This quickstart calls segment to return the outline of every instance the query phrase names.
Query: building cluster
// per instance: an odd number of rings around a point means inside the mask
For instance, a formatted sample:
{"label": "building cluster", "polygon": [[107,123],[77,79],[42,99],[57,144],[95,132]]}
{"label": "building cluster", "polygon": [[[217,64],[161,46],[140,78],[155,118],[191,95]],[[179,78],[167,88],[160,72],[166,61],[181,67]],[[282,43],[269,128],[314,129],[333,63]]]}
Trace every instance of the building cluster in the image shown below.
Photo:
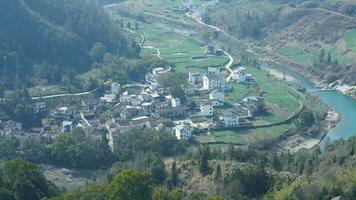
{"label": "building cluster", "polygon": [[[218,68],[208,67],[204,73],[194,72],[189,72],[188,82],[193,89],[197,92],[208,92],[208,98],[202,100],[196,101],[199,106],[200,110],[199,116],[214,116],[214,108],[222,108],[225,104],[225,93],[230,91],[231,87],[225,78],[225,74],[221,72]],[[244,99],[240,103],[233,106],[233,108],[225,109],[219,118],[221,119],[222,124],[226,127],[242,127],[251,126],[252,124],[250,120],[255,114],[264,109],[264,101],[263,97],[250,96]],[[251,75],[246,73],[245,68],[241,67],[234,71],[234,79],[243,84],[256,84],[255,78]]]}
{"label": "building cluster", "polygon": [[246,71],[247,70],[243,67],[239,67],[238,69],[234,70],[233,79],[234,81],[245,84],[256,84],[256,80],[255,79],[251,74],[247,74]]}
{"label": "building cluster", "polygon": [[[189,120],[193,117],[211,117],[215,115],[220,119],[218,123],[226,127],[243,127],[252,125],[249,118],[264,108],[264,101],[262,97],[247,97],[238,105],[228,109],[224,108],[225,104],[225,93],[232,89],[226,81],[225,76],[218,68],[208,67],[204,73],[199,73],[189,72],[187,93],[199,93],[206,94],[204,99],[184,101],[171,95],[168,88],[161,87],[158,80],[159,76],[167,72],[167,69],[161,68],[156,68],[146,75],[146,79],[147,85],[143,84],[130,84],[122,86],[117,83],[111,83],[106,92],[100,97],[90,96],[92,97],[85,96],[79,103],[76,100],[75,103],[57,106],[49,105],[44,101],[40,101],[33,104],[33,113],[41,117],[41,123],[29,129],[24,129],[21,123],[11,121],[0,121],[0,137],[9,137],[19,139],[31,137],[49,143],[61,133],[69,133],[75,128],[83,128],[88,135],[96,136],[96,133],[101,133],[106,130],[111,147],[115,138],[134,128],[139,129],[148,128],[152,128],[169,133],[176,136],[180,140],[186,140],[192,138],[192,124],[182,123],[179,122]],[[245,72],[244,68],[239,68],[236,73],[237,78],[240,82],[249,84],[255,82],[254,78]],[[196,104],[196,109],[191,107],[192,101]],[[246,115],[241,115],[241,110],[245,110]],[[214,109],[218,109],[219,113],[214,113]],[[198,113],[192,111],[197,109]]]}

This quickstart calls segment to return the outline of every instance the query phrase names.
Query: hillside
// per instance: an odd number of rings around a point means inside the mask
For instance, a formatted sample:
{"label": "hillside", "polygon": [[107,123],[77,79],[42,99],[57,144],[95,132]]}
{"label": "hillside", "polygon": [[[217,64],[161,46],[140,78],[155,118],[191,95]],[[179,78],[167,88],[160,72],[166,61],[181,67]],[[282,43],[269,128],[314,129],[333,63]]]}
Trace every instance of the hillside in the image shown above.
{"label": "hillside", "polygon": [[[311,72],[316,77],[329,83],[339,79],[348,84],[352,85],[356,84],[353,74],[356,73],[356,65],[354,46],[354,39],[353,34],[356,20],[355,15],[356,6],[355,2],[349,1],[298,1],[294,0],[282,1],[273,0],[265,1],[253,1],[236,0],[232,1],[223,1],[216,7],[212,7],[203,15],[203,19],[207,22],[222,27],[236,37],[241,39],[250,44],[263,44],[267,52],[273,55],[284,57],[297,66],[303,66],[303,72]],[[321,61],[329,59],[327,63]],[[231,12],[225,12],[228,8]]]}
{"label": "hillside", "polygon": [[110,19],[102,9],[92,4],[85,0],[76,1],[62,0],[41,0],[37,1],[23,0],[3,0],[0,9],[0,55],[2,59],[0,63],[1,83],[6,88],[14,87],[14,79],[18,85],[31,85],[34,80],[28,79],[25,83],[24,79],[29,78],[39,71],[34,65],[45,65],[51,71],[81,71],[89,69],[94,61],[99,61],[94,59],[92,54],[90,55],[92,47],[96,44],[106,52],[123,56],[137,56],[131,50],[130,44],[120,28],[113,24]]}

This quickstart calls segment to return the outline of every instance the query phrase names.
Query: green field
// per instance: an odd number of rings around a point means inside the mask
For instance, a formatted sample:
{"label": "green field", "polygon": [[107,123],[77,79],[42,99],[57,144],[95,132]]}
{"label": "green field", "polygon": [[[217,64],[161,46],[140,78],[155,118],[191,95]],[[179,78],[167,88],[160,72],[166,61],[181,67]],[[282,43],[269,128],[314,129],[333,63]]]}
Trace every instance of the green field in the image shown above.
{"label": "green field", "polygon": [[314,55],[310,53],[305,52],[299,48],[295,46],[290,45],[288,46],[277,49],[276,53],[277,52],[279,54],[287,57],[293,61],[299,64],[306,65],[310,65],[313,63]]}
{"label": "green field", "polygon": [[[160,29],[157,27],[153,27],[150,25],[144,25],[140,30],[145,37],[146,45],[154,46],[160,50],[162,59],[166,61],[170,62],[176,66],[175,71],[185,71],[187,67],[193,67],[202,68],[210,66],[221,66],[228,62],[228,58],[224,56],[206,56],[206,46],[200,42],[193,39],[187,36],[180,35],[176,33],[173,33],[168,30]],[[141,55],[149,55],[156,54],[152,50],[144,50]]]}
{"label": "green field", "polygon": [[337,59],[339,64],[345,65],[352,64],[353,62],[352,60],[340,54],[340,53],[336,47],[332,47],[326,50],[327,53],[331,52],[330,53],[332,60],[333,60]]}
{"label": "green field", "polygon": [[356,29],[350,29],[352,30],[348,30],[345,35],[345,40],[349,49],[351,49],[355,54],[356,52]]}
{"label": "green field", "polygon": [[257,143],[263,141],[278,141],[282,134],[290,129],[290,125],[282,125],[268,128],[250,129],[251,130],[243,129],[235,131],[228,130],[224,131],[214,131],[209,134],[207,133],[195,136],[196,140],[202,143],[217,143],[221,142],[223,143],[242,144],[240,145],[247,144],[252,144]]}
{"label": "green field", "polygon": [[206,133],[201,135],[196,136],[196,139],[201,143],[208,143],[221,142],[226,143],[241,144],[245,144],[246,142],[246,141],[243,135],[239,133],[232,131],[226,130],[228,131],[216,131],[209,133],[211,134]]}

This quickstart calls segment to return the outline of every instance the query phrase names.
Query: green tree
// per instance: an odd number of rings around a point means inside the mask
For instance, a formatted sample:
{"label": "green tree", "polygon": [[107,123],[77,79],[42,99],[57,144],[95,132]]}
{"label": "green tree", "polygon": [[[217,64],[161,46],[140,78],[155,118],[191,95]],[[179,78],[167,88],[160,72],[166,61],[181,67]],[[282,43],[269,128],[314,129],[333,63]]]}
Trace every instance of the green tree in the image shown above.
{"label": "green tree", "polygon": [[325,55],[325,50],[323,49],[322,48],[319,54],[319,63],[324,63]]}
{"label": "green tree", "polygon": [[127,169],[116,175],[113,181],[108,185],[107,190],[108,195],[110,200],[149,200],[152,198],[153,188],[153,184],[152,177],[149,173],[141,171],[131,169]]}
{"label": "green tree", "polygon": [[29,161],[37,163],[40,163],[46,160],[46,154],[45,147],[42,143],[37,140],[29,138],[28,139],[24,139],[21,143],[20,147],[21,157],[26,160]]}
{"label": "green tree", "polygon": [[90,55],[93,61],[98,62],[102,62],[104,54],[107,52],[106,46],[101,43],[98,42],[94,44],[90,52]]}
{"label": "green tree", "polygon": [[34,165],[24,161],[20,160],[12,160],[5,163],[4,170],[4,174],[3,179],[6,181],[16,197],[17,200],[31,200],[38,199],[46,197],[51,197],[59,194],[59,190],[50,182],[44,177],[38,168]]}
{"label": "green tree", "polygon": [[210,169],[209,168],[208,161],[210,158],[210,149],[208,145],[204,146],[200,151],[199,166],[199,170],[202,175],[206,175],[208,174]]}
{"label": "green tree", "polygon": [[3,137],[0,141],[0,159],[4,159],[6,160],[14,158],[16,156],[16,152],[18,147],[18,143],[17,141],[13,139],[9,139],[5,138],[4,140]]}
{"label": "green tree", "polygon": [[332,59],[330,51],[328,53],[327,59],[327,63],[328,65],[331,64]]}
{"label": "green tree", "polygon": [[216,167],[215,174],[214,176],[215,180],[220,180],[221,178],[221,167],[219,162]]}
{"label": "green tree", "polygon": [[153,160],[150,165],[150,169],[152,176],[154,180],[157,184],[160,184],[164,182],[166,177],[165,165],[161,159],[157,154],[156,156],[154,156]]}
{"label": "green tree", "polygon": [[296,123],[297,123],[297,127],[304,129],[311,127],[315,122],[315,117],[313,113],[310,109],[308,109],[304,110],[300,115],[299,118]]}
{"label": "green tree", "polygon": [[175,159],[173,163],[172,163],[170,176],[168,180],[168,183],[169,187],[175,187],[177,186],[179,181],[178,177],[177,166],[176,168],[176,163]]}

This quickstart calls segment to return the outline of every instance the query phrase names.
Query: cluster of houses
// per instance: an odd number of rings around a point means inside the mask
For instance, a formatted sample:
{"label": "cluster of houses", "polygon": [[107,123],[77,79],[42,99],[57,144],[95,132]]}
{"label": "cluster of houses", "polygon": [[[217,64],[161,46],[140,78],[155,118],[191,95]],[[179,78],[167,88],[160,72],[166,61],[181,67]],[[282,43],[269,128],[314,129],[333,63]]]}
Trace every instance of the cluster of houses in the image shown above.
{"label": "cluster of houses", "polygon": [[[225,78],[225,74],[221,72],[219,68],[208,67],[204,73],[196,72],[189,72],[188,83],[192,86],[188,88],[201,92],[203,91],[208,92],[210,98],[197,102],[200,108],[199,116],[214,116],[214,108],[222,108],[225,104],[225,93],[230,91],[232,86],[228,83]],[[219,117],[221,121],[225,127],[246,127],[252,124],[250,120],[255,114],[264,109],[264,101],[263,97],[250,96],[244,99],[240,104],[236,105],[229,109],[225,109],[223,114]],[[249,74],[245,74],[246,70],[241,67],[235,71],[237,76],[235,79],[239,82],[245,84],[255,84],[255,79]],[[240,109],[247,112],[246,116],[241,114]]]}
{"label": "cluster of houses", "polygon": [[235,80],[237,82],[245,84],[256,84],[256,80],[255,79],[251,74],[247,74],[246,71],[247,70],[243,67],[239,67],[238,69],[234,70],[233,76],[233,80]]}
{"label": "cluster of houses", "polygon": [[[87,134],[95,136],[99,132],[106,131],[111,146],[113,146],[114,137],[118,137],[133,128],[141,129],[146,128],[152,128],[175,135],[180,140],[189,140],[192,136],[192,124],[184,123],[180,123],[180,121],[189,120],[193,117],[211,117],[217,114],[213,110],[217,108],[224,111],[219,117],[219,123],[226,127],[242,127],[251,125],[250,118],[257,112],[264,107],[264,102],[262,97],[247,97],[237,106],[226,109],[222,109],[226,105],[225,98],[225,93],[231,90],[230,84],[226,81],[224,73],[218,68],[208,67],[204,73],[199,73],[189,72],[188,83],[190,87],[186,87],[186,94],[199,93],[206,93],[206,99],[198,100],[189,100],[185,102],[178,98],[172,96],[167,88],[163,88],[158,82],[158,77],[167,72],[167,69],[161,68],[154,68],[151,73],[146,75],[146,80],[147,84],[134,84],[121,86],[119,83],[111,83],[110,87],[102,96],[98,98],[93,95],[91,97],[85,96],[79,104],[61,105],[57,107],[47,106],[45,101],[37,102],[33,104],[33,112],[38,115],[42,116],[41,126],[23,130],[21,123],[12,121],[0,122],[0,137],[11,137],[19,139],[34,137],[42,141],[49,143],[61,133],[69,133],[75,128],[81,128],[85,130]],[[236,80],[249,84],[254,82],[254,78],[245,72],[244,68],[239,68],[236,72]],[[196,108],[200,112],[192,114],[191,106],[187,105],[193,101],[195,102]],[[244,109],[249,114],[245,115],[241,115],[240,109]]]}

